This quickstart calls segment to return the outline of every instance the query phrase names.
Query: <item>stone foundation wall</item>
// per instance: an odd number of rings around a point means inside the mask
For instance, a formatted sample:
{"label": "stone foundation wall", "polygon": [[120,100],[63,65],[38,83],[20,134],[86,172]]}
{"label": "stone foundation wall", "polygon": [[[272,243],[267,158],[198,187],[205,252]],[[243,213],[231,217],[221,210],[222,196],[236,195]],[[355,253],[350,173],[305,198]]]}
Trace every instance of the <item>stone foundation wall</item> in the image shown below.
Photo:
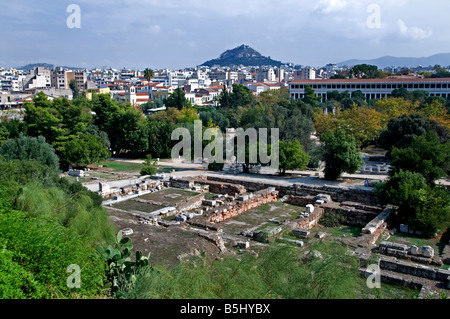
{"label": "stone foundation wall", "polygon": [[[336,212],[345,215],[345,220],[344,224],[351,226],[363,227],[372,220],[376,217],[382,212],[382,208],[374,206],[369,206],[351,202],[335,203],[337,202],[328,202],[330,203],[325,203],[319,206],[324,209],[324,213],[331,213]],[[288,198],[287,202],[294,205],[303,206],[310,204],[314,205],[315,201],[315,197],[310,195],[308,196],[296,196],[292,195]]]}
{"label": "stone foundation wall", "polygon": [[203,185],[208,185],[209,187],[209,191],[213,193],[225,195],[230,195],[239,194],[239,195],[244,193],[248,190],[245,187],[239,184],[232,183],[226,182],[212,181],[207,179],[203,177],[199,177],[201,178],[196,178],[195,181],[196,182]]}
{"label": "stone foundation wall", "polygon": [[223,206],[218,208],[218,212],[206,218],[206,221],[213,223],[219,223],[229,219],[237,216],[247,211],[267,203],[277,201],[278,192],[272,188],[256,192],[250,197],[245,200],[241,201],[235,201],[228,203]]}
{"label": "stone foundation wall", "polygon": [[194,181],[191,179],[182,179],[170,178],[170,186],[176,188],[190,188],[194,187]]}
{"label": "stone foundation wall", "polygon": [[318,223],[324,212],[324,209],[317,205],[316,205],[313,212],[308,214],[310,215],[306,217],[301,215],[298,219],[292,220],[287,223],[283,225],[283,228],[287,228],[293,230],[298,228],[303,229],[310,230],[314,228]]}
{"label": "stone foundation wall", "polygon": [[185,201],[180,202],[175,205],[178,211],[186,211],[201,207],[202,205],[202,203],[205,197],[205,194],[202,193],[202,194],[197,195],[190,198]]}
{"label": "stone foundation wall", "polygon": [[448,285],[450,275],[450,271],[442,269],[429,267],[427,266],[401,261],[399,261],[395,258],[386,258],[382,257],[384,258],[380,258],[380,263],[379,265],[381,270],[386,270],[400,273],[419,277],[437,281],[442,282]]}
{"label": "stone foundation wall", "polygon": [[391,205],[387,205],[384,210],[366,225],[362,230],[360,237],[358,238],[359,246],[364,247],[374,244],[387,227],[390,220],[391,214],[395,212],[397,208]]}
{"label": "stone foundation wall", "polygon": [[294,184],[290,186],[284,186],[276,184],[266,183],[260,183],[247,181],[217,176],[207,176],[208,180],[242,185],[249,191],[256,191],[270,187],[275,187],[281,196],[287,195],[306,196],[315,196],[319,194],[329,194],[334,202],[357,202],[362,204],[375,206],[379,204],[378,199],[373,191],[361,189],[344,187],[324,186],[313,186],[302,184]]}

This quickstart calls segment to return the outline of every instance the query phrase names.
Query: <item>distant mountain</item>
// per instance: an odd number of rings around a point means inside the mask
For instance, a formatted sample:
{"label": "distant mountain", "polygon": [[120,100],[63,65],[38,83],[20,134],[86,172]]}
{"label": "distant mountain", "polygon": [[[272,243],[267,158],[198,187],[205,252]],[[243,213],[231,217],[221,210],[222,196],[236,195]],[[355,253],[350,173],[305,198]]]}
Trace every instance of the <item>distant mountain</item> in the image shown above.
{"label": "distant mountain", "polygon": [[437,54],[427,57],[422,57],[418,58],[412,57],[400,57],[386,56],[375,59],[364,60],[360,60],[354,59],[338,63],[337,62],[337,66],[352,66],[360,64],[366,64],[375,65],[379,68],[394,67],[404,67],[431,66],[438,64],[442,66],[450,66],[450,53],[440,53],[442,54]]}
{"label": "distant mountain", "polygon": [[[15,68],[18,70],[28,71],[34,69],[34,67],[47,67],[50,69],[54,69],[55,67],[55,65],[46,63],[33,63],[24,66],[18,67]],[[84,69],[85,68],[75,67],[62,66],[62,68],[65,68],[73,70],[82,69]]]}
{"label": "distant mountain", "polygon": [[283,63],[279,61],[273,60],[269,57],[262,56],[261,54],[249,46],[244,44],[242,45],[230,50],[228,50],[221,54],[219,58],[210,60],[202,64],[201,66],[207,66],[211,67],[215,65],[224,66],[240,65],[249,66],[261,66],[266,65],[277,66],[281,66]]}

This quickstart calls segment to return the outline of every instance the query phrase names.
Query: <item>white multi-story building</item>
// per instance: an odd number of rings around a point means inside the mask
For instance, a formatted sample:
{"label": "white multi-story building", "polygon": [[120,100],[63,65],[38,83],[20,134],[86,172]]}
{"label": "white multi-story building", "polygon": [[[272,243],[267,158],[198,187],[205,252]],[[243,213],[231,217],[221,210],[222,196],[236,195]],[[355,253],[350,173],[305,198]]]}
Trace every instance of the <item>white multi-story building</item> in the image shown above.
{"label": "white multi-story building", "polygon": [[270,69],[257,69],[255,72],[255,78],[256,82],[262,82],[266,81],[271,82],[276,82],[277,80],[277,78],[275,72],[273,68],[268,68]]}
{"label": "white multi-story building", "polygon": [[299,70],[294,73],[294,79],[297,80],[305,80],[316,79],[316,70],[313,68],[309,67],[305,67],[300,70]]}
{"label": "white multi-story building", "polygon": [[23,86],[24,90],[33,90],[41,88],[50,88],[51,86],[51,73],[48,67],[35,67],[23,80]]}
{"label": "white multi-story building", "polygon": [[216,69],[215,70],[211,70],[208,74],[209,79],[212,81],[223,82],[229,79],[229,72],[225,71],[227,70]]}
{"label": "white multi-story building", "polygon": [[52,86],[58,89],[67,89],[69,85],[67,76],[68,70],[61,67],[56,67],[52,72],[51,80]]}
{"label": "white multi-story building", "polygon": [[315,90],[316,96],[322,97],[322,100],[326,100],[328,92],[335,91],[342,93],[347,91],[350,93],[360,90],[367,100],[372,99],[379,99],[391,96],[393,90],[403,88],[409,91],[421,90],[429,92],[430,96],[438,96],[446,98],[450,97],[450,78],[421,78],[405,76],[406,77],[396,77],[381,79],[337,79],[315,80],[294,80],[289,83],[290,96],[295,99],[300,99],[304,97],[305,91],[305,87],[309,85]]}
{"label": "white multi-story building", "polygon": [[181,85],[184,85],[184,83],[187,77],[184,72],[180,72],[177,71],[173,72],[169,72],[168,75],[168,84],[169,86],[178,87]]}
{"label": "white multi-story building", "polygon": [[282,87],[281,86],[277,84],[273,84],[265,82],[249,82],[245,85],[256,95],[258,95],[266,91],[279,89]]}

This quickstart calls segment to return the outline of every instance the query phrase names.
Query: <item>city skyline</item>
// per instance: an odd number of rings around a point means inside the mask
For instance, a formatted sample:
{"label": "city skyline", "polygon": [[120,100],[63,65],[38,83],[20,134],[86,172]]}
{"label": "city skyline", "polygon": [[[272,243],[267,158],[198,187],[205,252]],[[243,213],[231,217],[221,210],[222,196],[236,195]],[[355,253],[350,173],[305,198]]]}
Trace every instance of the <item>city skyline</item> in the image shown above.
{"label": "city skyline", "polygon": [[[118,0],[112,1],[42,1],[38,3],[21,0],[5,4],[0,16],[4,44],[0,60],[0,66],[13,67],[40,62],[89,68],[95,67],[136,68],[142,69],[146,67],[174,69],[197,66],[227,50],[245,43],[264,55],[283,62],[315,66],[322,66],[328,63],[336,63],[351,59],[372,59],[387,55],[410,57],[430,56],[434,54],[450,52],[449,35],[439,32],[447,27],[445,12],[450,8],[450,4],[441,0],[434,0],[432,5],[412,0],[393,1],[356,1],[350,0],[294,1],[249,0],[242,3],[236,0],[224,2],[197,0],[160,2],[151,0],[139,1]],[[68,8],[72,3],[80,7],[80,28],[70,28],[67,21],[72,12]]]}

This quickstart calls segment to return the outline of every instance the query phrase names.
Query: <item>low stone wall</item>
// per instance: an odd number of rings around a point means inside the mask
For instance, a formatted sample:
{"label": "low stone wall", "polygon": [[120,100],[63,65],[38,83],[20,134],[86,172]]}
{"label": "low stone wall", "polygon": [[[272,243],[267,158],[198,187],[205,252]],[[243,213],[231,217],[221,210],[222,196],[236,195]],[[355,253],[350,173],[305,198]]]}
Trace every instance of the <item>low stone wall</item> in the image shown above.
{"label": "low stone wall", "polygon": [[111,187],[108,183],[104,182],[99,182],[99,189],[98,193],[102,196],[103,199],[108,199],[113,198],[117,196],[125,196],[133,194],[138,194],[143,191],[152,190],[158,190],[163,188],[160,182],[146,181],[145,182],[137,184],[130,185],[122,187]]}
{"label": "low stone wall", "polygon": [[202,205],[202,203],[205,197],[205,194],[202,193],[194,196],[190,198],[185,201],[180,202],[175,204],[175,208],[176,207],[178,211],[186,211],[201,207]]}
{"label": "low stone wall", "polygon": [[361,237],[367,239],[367,244],[370,245],[374,244],[387,227],[390,219],[391,214],[395,212],[397,208],[391,205],[387,205],[383,211],[376,217],[365,226],[362,230]]}
{"label": "low stone wall", "polygon": [[[383,283],[395,285],[411,289],[415,289],[419,290],[422,289],[423,285],[419,280],[409,279],[411,278],[405,278],[400,275],[392,274],[394,273],[384,272],[380,272],[380,279]],[[376,274],[375,273],[367,269],[365,269],[361,268],[360,271],[361,275],[366,278],[367,278]]]}
{"label": "low stone wall", "polygon": [[247,181],[217,176],[207,176],[208,180],[242,185],[249,191],[256,191],[270,187],[274,187],[278,191],[281,196],[287,195],[306,196],[315,196],[319,194],[329,194],[334,202],[356,202],[375,206],[379,204],[379,200],[373,191],[369,190],[353,188],[329,186],[330,185],[323,186],[319,186],[300,184],[294,184],[289,186],[285,186],[269,183],[260,183],[251,181]]}
{"label": "low stone wall", "polygon": [[[363,205],[358,203],[348,202],[338,203],[334,202],[325,203],[319,206],[323,208],[324,213],[332,213],[336,212],[344,215],[345,219],[343,224],[351,226],[363,227],[365,226],[382,212],[382,207]],[[316,197],[311,195],[307,196],[298,196],[290,195],[286,202],[295,205],[304,206],[310,204],[314,205]]]}
{"label": "low stone wall", "polygon": [[447,286],[449,282],[450,278],[450,271],[442,269],[429,267],[427,266],[401,261],[399,261],[395,258],[389,258],[381,257],[379,265],[381,270],[386,270],[405,274],[419,277],[431,280],[442,282]]}
{"label": "low stone wall", "polygon": [[314,228],[318,223],[324,212],[324,209],[319,206],[320,205],[316,205],[314,206],[314,210],[313,212],[308,214],[308,216],[301,215],[298,219],[291,220],[285,224],[282,224],[283,228],[287,228],[292,230],[300,228],[301,229],[305,229],[310,230]]}
{"label": "low stone wall", "polygon": [[439,267],[443,266],[443,262],[441,258],[435,257],[435,253],[434,249],[430,246],[425,246],[419,247],[415,245],[408,247],[407,245],[403,244],[396,243],[383,241],[373,251],[386,255],[409,260],[420,263],[434,265]]}
{"label": "low stone wall", "polygon": [[197,177],[199,178],[195,178],[195,182],[204,185],[208,185],[209,187],[209,191],[213,193],[225,195],[230,195],[232,196],[236,194],[240,195],[244,193],[248,190],[245,187],[239,184],[226,182],[212,181],[204,177]]}
{"label": "low stone wall", "polygon": [[194,180],[192,179],[177,179],[172,177],[171,179],[170,177],[170,186],[176,188],[190,188],[194,187]]}
{"label": "low stone wall", "polygon": [[218,212],[206,218],[206,221],[213,223],[219,223],[229,219],[237,216],[247,211],[262,205],[270,202],[277,201],[278,191],[272,188],[262,190],[254,193],[253,196],[249,197],[245,200],[239,201],[235,201],[228,203],[223,206],[218,208]]}
{"label": "low stone wall", "polygon": [[322,206],[326,213],[338,213],[344,215],[345,219],[342,224],[350,226],[363,227],[365,226],[378,215],[378,213],[357,209],[352,207],[337,205],[332,205],[324,204]]}

